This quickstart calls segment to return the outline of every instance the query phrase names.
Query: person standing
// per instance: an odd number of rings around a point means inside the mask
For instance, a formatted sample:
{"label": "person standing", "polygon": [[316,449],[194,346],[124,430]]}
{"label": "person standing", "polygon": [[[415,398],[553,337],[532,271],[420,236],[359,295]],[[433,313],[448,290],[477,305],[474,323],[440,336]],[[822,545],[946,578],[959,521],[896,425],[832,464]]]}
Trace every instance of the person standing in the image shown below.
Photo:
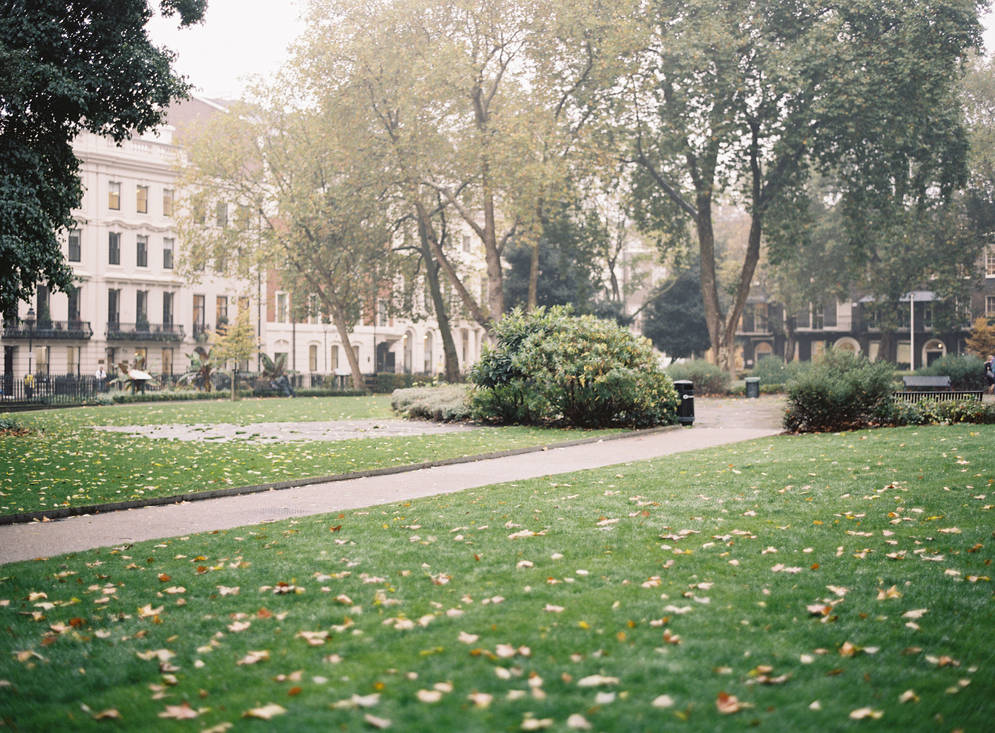
{"label": "person standing", "polygon": [[984,365],[984,371],[987,387],[989,391],[995,394],[995,356],[989,355]]}
{"label": "person standing", "polygon": [[104,392],[104,384],[107,376],[102,363],[99,363],[95,373],[96,383],[96,387],[98,392]]}

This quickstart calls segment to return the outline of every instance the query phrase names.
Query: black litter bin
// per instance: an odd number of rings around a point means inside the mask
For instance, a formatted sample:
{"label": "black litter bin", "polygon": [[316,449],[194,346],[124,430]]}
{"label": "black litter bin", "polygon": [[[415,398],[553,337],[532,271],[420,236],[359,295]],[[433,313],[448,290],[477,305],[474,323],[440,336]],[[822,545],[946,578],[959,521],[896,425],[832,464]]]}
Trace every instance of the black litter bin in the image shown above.
{"label": "black litter bin", "polygon": [[674,384],[679,398],[679,402],[677,410],[678,418],[678,422],[683,425],[692,425],[694,421],[694,399],[693,382],[690,380],[675,380]]}
{"label": "black litter bin", "polygon": [[760,379],[755,377],[745,378],[745,396],[748,398],[759,398],[759,385]]}

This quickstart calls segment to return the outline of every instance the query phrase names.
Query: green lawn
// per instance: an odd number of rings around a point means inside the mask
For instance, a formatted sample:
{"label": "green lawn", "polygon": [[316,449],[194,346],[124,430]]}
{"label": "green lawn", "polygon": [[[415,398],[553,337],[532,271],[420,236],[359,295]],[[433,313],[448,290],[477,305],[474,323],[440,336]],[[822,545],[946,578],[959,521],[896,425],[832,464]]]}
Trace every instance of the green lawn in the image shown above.
{"label": "green lawn", "polygon": [[33,430],[28,436],[0,435],[0,514],[5,514],[183,494],[205,490],[250,485],[409,464],[564,441],[606,433],[512,427],[481,428],[470,433],[351,440],[335,442],[261,443],[245,441],[220,442],[153,439],[91,429],[96,425],[232,423],[248,427],[253,423],[393,417],[389,396],[222,401],[120,405],[13,414],[18,423]]}
{"label": "green lawn", "polygon": [[[714,730],[990,730],[995,714],[995,618],[991,583],[995,500],[995,428],[953,426],[781,437],[602,470],[496,486],[397,505],[89,552],[0,567],[0,716],[14,730],[100,729],[255,730],[373,730],[387,722],[400,731],[568,729],[571,725],[611,731]],[[272,721],[245,718],[251,712],[277,715]]]}

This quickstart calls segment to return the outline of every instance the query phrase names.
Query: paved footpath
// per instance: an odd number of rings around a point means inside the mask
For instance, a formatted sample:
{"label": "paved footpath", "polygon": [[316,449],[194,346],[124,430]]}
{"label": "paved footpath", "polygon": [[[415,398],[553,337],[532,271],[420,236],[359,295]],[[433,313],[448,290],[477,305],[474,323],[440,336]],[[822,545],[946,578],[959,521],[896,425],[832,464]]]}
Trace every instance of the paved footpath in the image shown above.
{"label": "paved footpath", "polygon": [[0,526],[0,564],[95,548],[263,523],[293,517],[347,510],[458,491],[488,485],[631,462],[773,435],[780,432],[776,418],[781,406],[763,399],[759,401],[732,400],[700,401],[695,427],[674,429],[612,440],[395,474],[317,484],[283,490],[76,517],[56,521]]}

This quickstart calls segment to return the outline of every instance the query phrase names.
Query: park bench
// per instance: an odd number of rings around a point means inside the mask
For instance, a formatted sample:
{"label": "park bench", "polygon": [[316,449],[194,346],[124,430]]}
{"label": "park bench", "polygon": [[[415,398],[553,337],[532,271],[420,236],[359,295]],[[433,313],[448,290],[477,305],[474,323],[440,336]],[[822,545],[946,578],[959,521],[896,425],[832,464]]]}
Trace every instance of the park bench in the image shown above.
{"label": "park bench", "polygon": [[982,390],[953,390],[951,386],[951,380],[949,376],[904,376],[903,381],[903,390],[894,392],[895,398],[903,402],[916,403],[926,400],[945,401],[976,400],[980,402],[982,398]]}

